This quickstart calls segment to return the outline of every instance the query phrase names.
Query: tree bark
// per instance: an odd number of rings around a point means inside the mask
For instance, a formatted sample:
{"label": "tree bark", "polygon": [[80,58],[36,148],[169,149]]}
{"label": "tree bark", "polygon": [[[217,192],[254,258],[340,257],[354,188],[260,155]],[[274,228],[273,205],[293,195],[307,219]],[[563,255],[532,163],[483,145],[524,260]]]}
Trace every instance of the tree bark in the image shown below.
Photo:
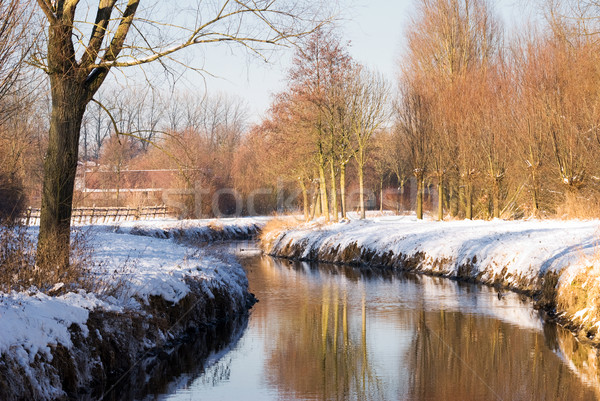
{"label": "tree bark", "polygon": [[81,83],[69,77],[59,76],[51,76],[52,108],[50,123],[48,148],[44,160],[44,173],[40,222],[40,227],[37,251],[37,262],[40,267],[47,268],[54,268],[68,265],[69,261],[70,235],[70,227],[73,199],[74,185],[77,167],[80,131],[86,104],[86,92]]}
{"label": "tree bark", "polygon": [[358,166],[359,186],[359,196],[360,214],[360,218],[365,220],[366,216],[364,200],[364,175],[363,166],[359,164]]}
{"label": "tree bark", "polygon": [[321,207],[321,198],[320,193],[321,192],[317,191],[315,197],[313,210],[312,215],[312,219],[314,219],[316,217],[321,216],[322,212]]}
{"label": "tree bark", "polygon": [[335,174],[334,158],[332,157],[330,161],[331,186],[331,193],[332,209],[335,223],[339,220],[338,212],[337,197],[337,192]]}
{"label": "tree bark", "polygon": [[423,218],[423,194],[424,190],[423,185],[423,179],[422,175],[418,175],[417,178],[417,184],[416,207],[416,211],[417,219],[422,220]]}
{"label": "tree bark", "polygon": [[471,182],[467,182],[465,190],[466,206],[465,214],[465,218],[469,220],[472,220],[473,214],[473,191],[472,184]]}
{"label": "tree bark", "polygon": [[450,214],[453,218],[458,216],[459,214],[459,209],[460,203],[459,194],[457,194],[461,191],[453,184],[452,184],[448,186],[449,192],[449,206]]}
{"label": "tree bark", "polygon": [[341,208],[341,214],[342,218],[346,218],[347,209],[346,208],[346,184],[345,180],[346,168],[346,164],[342,163],[340,167],[340,186]]}
{"label": "tree bark", "polygon": [[301,188],[303,198],[303,202],[304,220],[307,221],[309,220],[310,209],[309,207],[308,192],[305,184],[303,180],[301,179],[300,178],[299,183],[299,184]]}
{"label": "tree bark", "polygon": [[324,168],[324,163],[321,155],[321,161],[319,164],[319,183],[320,187],[321,209],[322,214],[325,218],[326,222],[330,221],[327,192],[326,183],[325,173]]}
{"label": "tree bark", "polygon": [[381,178],[380,181],[380,212],[383,212],[383,178]]}
{"label": "tree bark", "polygon": [[444,196],[443,189],[444,191],[443,184],[443,179],[442,175],[439,175],[438,180],[438,221],[443,221]]}
{"label": "tree bark", "polygon": [[398,205],[398,214],[400,214],[400,211],[404,212],[405,208],[404,204],[405,192],[405,180],[401,180],[400,183],[400,193]]}

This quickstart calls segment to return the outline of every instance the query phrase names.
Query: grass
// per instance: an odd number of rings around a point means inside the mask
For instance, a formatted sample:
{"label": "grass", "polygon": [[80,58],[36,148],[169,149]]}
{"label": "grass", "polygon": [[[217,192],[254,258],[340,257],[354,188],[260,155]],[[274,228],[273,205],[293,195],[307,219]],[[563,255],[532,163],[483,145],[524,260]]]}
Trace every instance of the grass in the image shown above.
{"label": "grass", "polygon": [[274,218],[269,220],[262,229],[259,238],[262,246],[269,245],[272,240],[281,232],[292,228],[297,226],[302,223],[293,217],[284,217],[278,216]]}
{"label": "grass", "polygon": [[[26,226],[16,223],[0,225],[0,291],[4,292],[34,290],[38,290],[53,296],[79,289],[93,290],[96,284],[91,271],[94,265],[92,258],[93,249],[89,242],[87,233],[82,230],[74,230],[71,241],[70,258],[70,264],[66,266],[57,265],[54,269],[41,269],[36,264],[36,242]],[[57,252],[56,248],[50,252]]]}
{"label": "grass", "polygon": [[575,324],[579,326],[579,330],[589,338],[597,337],[598,327],[597,323],[600,322],[600,251],[599,251],[591,258],[582,258],[580,262],[581,267],[572,274],[564,277],[559,282],[556,289],[556,310],[564,314]]}

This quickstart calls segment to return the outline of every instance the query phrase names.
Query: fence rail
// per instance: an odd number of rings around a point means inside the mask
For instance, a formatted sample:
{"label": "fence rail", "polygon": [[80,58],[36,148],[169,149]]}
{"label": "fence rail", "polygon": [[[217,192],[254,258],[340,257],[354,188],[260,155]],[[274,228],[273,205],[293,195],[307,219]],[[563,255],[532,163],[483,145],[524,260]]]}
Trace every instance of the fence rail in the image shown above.
{"label": "fence rail", "polygon": [[[154,218],[171,216],[168,209],[164,204],[157,206],[150,206],[134,208],[130,207],[82,207],[74,208],[72,212],[71,223],[102,223],[133,220],[142,220]],[[25,211],[24,220],[26,225],[30,225],[39,224],[40,218],[40,208],[29,208]]]}

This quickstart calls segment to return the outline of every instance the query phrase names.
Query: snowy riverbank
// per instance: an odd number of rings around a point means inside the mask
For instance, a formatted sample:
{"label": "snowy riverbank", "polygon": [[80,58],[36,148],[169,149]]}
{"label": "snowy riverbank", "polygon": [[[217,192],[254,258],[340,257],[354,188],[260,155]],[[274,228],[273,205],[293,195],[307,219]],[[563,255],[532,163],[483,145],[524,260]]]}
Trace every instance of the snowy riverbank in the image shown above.
{"label": "snowy riverbank", "polygon": [[116,232],[123,233],[167,239],[165,238],[184,239],[196,242],[206,242],[232,240],[244,240],[252,238],[259,234],[262,228],[272,217],[253,217],[251,218],[232,218],[218,219],[184,220],[167,219],[159,220],[122,222],[116,225]]}
{"label": "snowy riverbank", "polygon": [[[0,399],[54,399],[102,396],[115,382],[129,383],[132,378],[121,380],[135,364],[155,351],[169,349],[185,337],[201,335],[208,328],[246,314],[254,299],[248,292],[248,281],[242,268],[232,257],[209,254],[197,248],[184,245],[172,239],[183,237],[198,240],[196,233],[219,232],[253,235],[253,231],[263,223],[257,220],[243,219],[239,221],[193,221],[183,222],[165,221],[143,222],[118,226],[79,227],[85,232],[86,241],[93,250],[93,269],[97,290],[72,292],[56,296],[49,296],[33,288],[26,292],[0,293],[0,373],[4,379],[0,387]],[[178,235],[154,235],[176,231]],[[30,233],[35,236],[37,229],[33,226]],[[137,377],[132,380],[149,380]]]}
{"label": "snowy riverbank", "polygon": [[312,223],[262,234],[265,251],[276,256],[304,260],[360,265],[382,266],[483,283],[522,292],[534,297],[538,305],[550,311],[573,330],[597,343],[599,342],[600,314],[598,302],[600,282],[600,221],[454,221],[448,222],[418,221],[413,217],[376,217],[363,221],[352,220],[328,225]]}

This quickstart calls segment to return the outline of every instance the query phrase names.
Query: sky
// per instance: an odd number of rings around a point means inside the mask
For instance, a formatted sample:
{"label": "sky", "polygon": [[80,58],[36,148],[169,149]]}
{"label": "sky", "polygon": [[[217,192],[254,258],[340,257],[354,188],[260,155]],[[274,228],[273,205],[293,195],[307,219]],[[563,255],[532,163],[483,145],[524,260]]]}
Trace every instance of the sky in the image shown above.
{"label": "sky", "polygon": [[[403,30],[413,0],[345,0],[341,17],[337,23],[343,38],[350,41],[349,52],[354,59],[374,70],[382,72],[388,79],[393,80],[395,75],[395,65],[398,58]],[[273,95],[286,87],[286,72],[290,65],[293,49],[279,49],[272,54],[268,63],[257,60],[252,60],[232,49],[221,47],[205,52],[205,68],[209,71],[217,71],[218,77],[207,77],[206,86],[209,92],[220,91],[239,96],[247,101],[251,122],[258,122],[268,109]]]}
{"label": "sky", "polygon": [[[286,72],[290,65],[294,48],[284,48],[273,51],[267,62],[249,56],[240,48],[220,45],[194,50],[194,64],[201,65],[210,75],[206,74],[202,77],[193,72],[187,73],[177,85],[178,91],[182,86],[191,91],[214,93],[223,93],[243,99],[247,103],[250,123],[258,123],[268,110],[273,95],[286,88]],[[350,41],[349,52],[354,59],[373,70],[383,73],[393,85],[395,80],[398,62],[401,58],[404,41],[404,33],[413,11],[414,0],[340,0],[342,10],[336,23],[343,39]],[[508,30],[524,18],[524,0],[491,0]]]}

